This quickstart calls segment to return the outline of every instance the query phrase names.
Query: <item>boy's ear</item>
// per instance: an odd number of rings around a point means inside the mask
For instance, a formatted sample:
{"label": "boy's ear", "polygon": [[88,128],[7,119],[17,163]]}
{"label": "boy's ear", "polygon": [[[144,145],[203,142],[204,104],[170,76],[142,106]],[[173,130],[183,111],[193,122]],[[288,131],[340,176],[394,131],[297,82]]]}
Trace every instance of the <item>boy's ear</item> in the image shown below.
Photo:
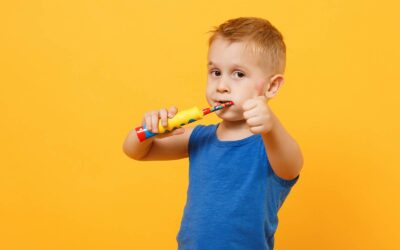
{"label": "boy's ear", "polygon": [[284,82],[284,76],[281,74],[275,74],[277,75],[273,75],[270,79],[264,94],[265,96],[268,100],[273,98],[277,93],[280,88]]}

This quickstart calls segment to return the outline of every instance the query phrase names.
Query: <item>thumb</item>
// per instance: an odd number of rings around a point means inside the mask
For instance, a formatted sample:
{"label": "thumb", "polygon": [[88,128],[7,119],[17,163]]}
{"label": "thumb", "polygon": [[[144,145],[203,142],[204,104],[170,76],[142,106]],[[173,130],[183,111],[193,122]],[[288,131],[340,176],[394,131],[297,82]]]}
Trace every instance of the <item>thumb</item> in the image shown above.
{"label": "thumb", "polygon": [[182,126],[181,128],[176,129],[171,132],[172,135],[177,135],[182,134],[186,131],[185,130]]}
{"label": "thumb", "polygon": [[263,102],[268,103],[268,101],[272,98],[265,93],[264,94],[257,96],[256,99],[258,100],[265,101]]}
{"label": "thumb", "polygon": [[185,132],[185,129],[181,127],[182,128],[179,128],[169,132],[157,134],[158,139],[159,138],[163,138],[172,136],[182,134]]}
{"label": "thumb", "polygon": [[263,99],[264,97],[267,104],[272,98],[270,94],[271,93],[267,91],[269,90],[266,90],[263,96]]}

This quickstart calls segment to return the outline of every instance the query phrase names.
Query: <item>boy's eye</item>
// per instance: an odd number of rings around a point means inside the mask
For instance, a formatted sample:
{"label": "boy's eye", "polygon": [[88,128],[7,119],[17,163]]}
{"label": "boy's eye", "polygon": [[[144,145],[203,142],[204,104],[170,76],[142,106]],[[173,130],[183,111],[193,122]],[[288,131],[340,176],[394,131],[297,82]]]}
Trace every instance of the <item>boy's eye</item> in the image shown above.
{"label": "boy's eye", "polygon": [[221,74],[222,73],[216,70],[213,70],[209,72],[213,75],[214,74],[216,76],[220,76]]}
{"label": "boy's eye", "polygon": [[235,71],[234,73],[237,77],[242,78],[246,75],[244,73],[239,71]]}

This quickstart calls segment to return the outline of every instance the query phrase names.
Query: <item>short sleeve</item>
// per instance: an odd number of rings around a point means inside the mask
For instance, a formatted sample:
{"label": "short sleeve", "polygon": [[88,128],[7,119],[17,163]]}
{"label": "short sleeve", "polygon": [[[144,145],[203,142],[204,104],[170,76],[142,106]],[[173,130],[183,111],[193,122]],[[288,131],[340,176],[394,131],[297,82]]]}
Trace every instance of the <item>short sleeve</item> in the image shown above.
{"label": "short sleeve", "polygon": [[287,180],[282,178],[275,174],[275,173],[270,165],[271,164],[268,164],[270,168],[272,173],[273,179],[281,185],[287,187],[291,188],[290,187],[294,186],[295,182],[296,184],[300,176],[300,174],[294,178],[290,180]]}
{"label": "short sleeve", "polygon": [[189,138],[188,149],[188,153],[190,157],[191,151],[192,153],[195,148],[198,140],[198,135],[200,131],[204,125],[196,125],[193,129],[191,134]]}

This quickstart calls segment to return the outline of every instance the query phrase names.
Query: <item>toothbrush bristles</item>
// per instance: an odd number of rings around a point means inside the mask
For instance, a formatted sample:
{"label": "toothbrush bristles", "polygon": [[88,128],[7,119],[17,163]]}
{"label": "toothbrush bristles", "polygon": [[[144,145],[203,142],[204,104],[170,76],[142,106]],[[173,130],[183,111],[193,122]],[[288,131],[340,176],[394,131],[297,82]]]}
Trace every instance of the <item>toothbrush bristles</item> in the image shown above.
{"label": "toothbrush bristles", "polygon": [[234,104],[232,101],[227,101],[229,102],[222,103],[219,105],[218,105],[208,108],[203,109],[203,114],[205,115],[218,110],[222,109],[226,107],[228,107]]}

